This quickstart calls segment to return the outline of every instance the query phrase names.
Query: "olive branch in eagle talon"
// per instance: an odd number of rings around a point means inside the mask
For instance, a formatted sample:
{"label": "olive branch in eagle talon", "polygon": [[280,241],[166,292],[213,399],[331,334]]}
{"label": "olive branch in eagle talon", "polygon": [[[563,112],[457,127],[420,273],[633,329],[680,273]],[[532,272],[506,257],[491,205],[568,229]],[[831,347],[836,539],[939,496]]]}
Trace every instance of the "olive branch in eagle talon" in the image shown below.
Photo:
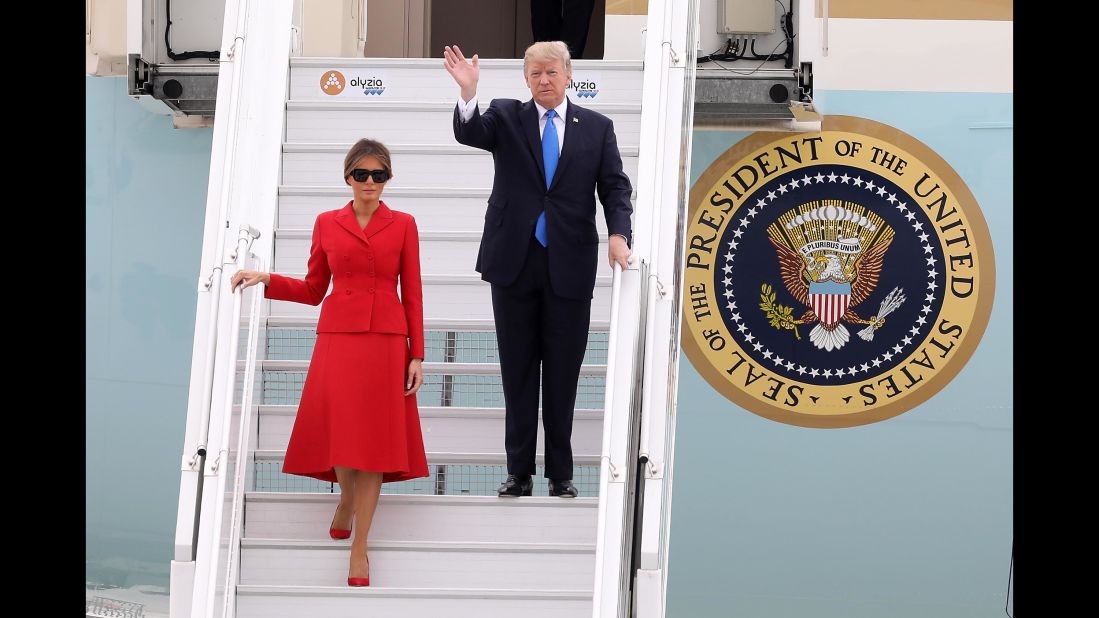
{"label": "olive branch in eagle talon", "polygon": [[775,304],[776,295],[772,287],[765,282],[762,286],[760,307],[765,313],[771,325],[779,330],[793,330],[797,340],[800,340],[800,335],[796,326],[800,324],[805,324],[804,320],[796,319],[792,317],[792,307],[779,304]]}

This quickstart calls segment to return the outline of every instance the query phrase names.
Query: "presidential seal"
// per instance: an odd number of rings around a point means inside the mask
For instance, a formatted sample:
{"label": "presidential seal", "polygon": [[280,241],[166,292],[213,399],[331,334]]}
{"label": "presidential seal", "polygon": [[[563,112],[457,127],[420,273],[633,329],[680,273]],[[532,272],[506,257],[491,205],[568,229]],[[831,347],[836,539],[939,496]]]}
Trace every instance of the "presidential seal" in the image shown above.
{"label": "presidential seal", "polygon": [[946,162],[920,142],[891,127],[862,118],[827,116],[819,134],[757,133],[733,146],[706,170],[692,188],[686,238],[683,345],[689,359],[709,384],[738,405],[769,419],[806,427],[845,427],[871,423],[903,413],[936,394],[960,371],[981,339],[991,312],[995,274],[991,240],[982,213],[968,188]]}

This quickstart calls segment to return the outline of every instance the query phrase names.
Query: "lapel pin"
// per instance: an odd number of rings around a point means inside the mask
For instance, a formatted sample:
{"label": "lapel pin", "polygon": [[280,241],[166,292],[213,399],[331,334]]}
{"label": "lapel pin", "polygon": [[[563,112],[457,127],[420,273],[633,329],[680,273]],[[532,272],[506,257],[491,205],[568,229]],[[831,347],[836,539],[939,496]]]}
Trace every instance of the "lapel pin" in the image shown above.
{"label": "lapel pin", "polygon": [[574,123],[578,123],[579,121],[578,117],[573,117],[572,120]]}

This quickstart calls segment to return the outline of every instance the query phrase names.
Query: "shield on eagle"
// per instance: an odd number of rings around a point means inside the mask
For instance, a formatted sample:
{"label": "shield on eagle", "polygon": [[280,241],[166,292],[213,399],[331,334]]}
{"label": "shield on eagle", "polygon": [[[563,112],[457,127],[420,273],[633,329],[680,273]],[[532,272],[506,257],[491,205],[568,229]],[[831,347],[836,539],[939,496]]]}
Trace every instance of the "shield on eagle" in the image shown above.
{"label": "shield on eagle", "polygon": [[822,324],[829,329],[835,326],[846,312],[849,305],[851,294],[851,283],[831,281],[813,282],[809,284],[809,295],[810,305]]}

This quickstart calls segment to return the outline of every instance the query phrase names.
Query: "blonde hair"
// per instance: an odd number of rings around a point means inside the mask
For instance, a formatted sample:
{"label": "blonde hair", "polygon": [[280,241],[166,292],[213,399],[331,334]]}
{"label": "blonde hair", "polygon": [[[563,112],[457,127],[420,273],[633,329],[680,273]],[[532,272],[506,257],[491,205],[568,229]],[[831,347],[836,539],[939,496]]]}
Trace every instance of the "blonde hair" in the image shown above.
{"label": "blonde hair", "polygon": [[571,73],[571,56],[567,45],[561,41],[542,41],[534,43],[527,48],[524,55],[523,69],[525,74],[529,61],[562,60],[566,71]]}
{"label": "blonde hair", "polygon": [[392,175],[391,155],[387,147],[380,141],[364,138],[354,144],[345,156],[344,167],[344,176],[345,180],[351,173],[356,163],[365,156],[372,156],[376,157],[386,170]]}

